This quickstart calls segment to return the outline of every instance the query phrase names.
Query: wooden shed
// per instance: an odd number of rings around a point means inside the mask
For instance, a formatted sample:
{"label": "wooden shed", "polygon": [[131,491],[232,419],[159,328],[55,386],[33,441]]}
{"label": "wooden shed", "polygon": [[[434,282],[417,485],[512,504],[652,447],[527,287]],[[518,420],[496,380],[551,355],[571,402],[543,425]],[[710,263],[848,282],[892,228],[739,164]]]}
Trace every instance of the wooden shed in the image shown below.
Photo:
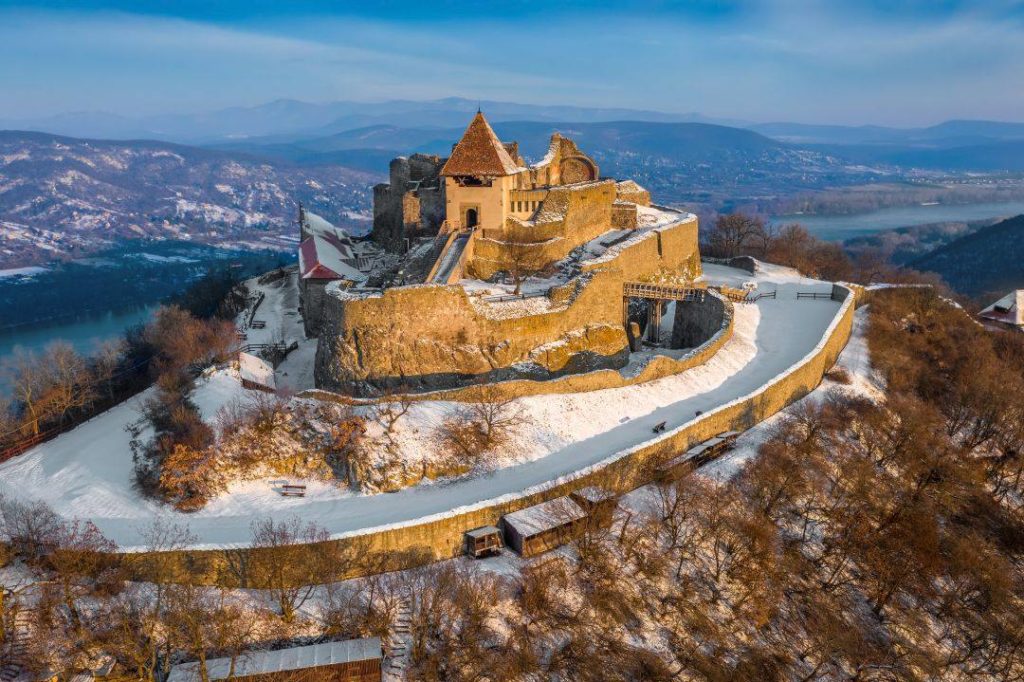
{"label": "wooden shed", "polygon": [[[382,653],[381,640],[376,637],[333,642],[269,651],[254,651],[243,654],[235,659],[235,673],[233,679],[243,681],[264,682],[379,682],[382,678]],[[173,666],[166,682],[198,682],[200,678],[197,661]],[[231,658],[220,658],[207,661],[208,678],[212,681],[229,679],[231,671]]]}
{"label": "wooden shed", "polygon": [[503,546],[502,538],[500,529],[494,526],[485,526],[465,532],[466,551],[467,555],[477,558],[481,558],[499,553]]}
{"label": "wooden shed", "polygon": [[663,481],[672,481],[677,480],[698,467],[720,456],[731,449],[741,432],[735,431],[727,431],[700,443],[692,447],[684,453],[660,465],[657,474],[659,479]]}
{"label": "wooden shed", "polygon": [[523,557],[531,557],[553,549],[573,539],[586,524],[587,512],[569,497],[561,497],[505,515],[502,520],[506,544]]}
{"label": "wooden shed", "polygon": [[618,502],[617,495],[612,491],[599,486],[588,486],[570,493],[570,498],[574,501],[588,514],[590,521],[600,527],[607,527],[612,523],[615,511]]}
{"label": "wooden shed", "polygon": [[243,386],[248,389],[272,392],[276,391],[276,385],[274,369],[270,363],[262,358],[245,352],[240,352],[238,357],[240,378]]}

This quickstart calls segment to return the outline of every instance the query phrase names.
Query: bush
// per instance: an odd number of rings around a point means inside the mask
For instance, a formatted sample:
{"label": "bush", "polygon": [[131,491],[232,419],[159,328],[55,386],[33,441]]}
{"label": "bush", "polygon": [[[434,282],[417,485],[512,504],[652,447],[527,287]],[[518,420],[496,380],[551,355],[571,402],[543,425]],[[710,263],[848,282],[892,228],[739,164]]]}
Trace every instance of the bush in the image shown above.
{"label": "bush", "polygon": [[824,375],[830,380],[841,385],[848,385],[852,383],[852,377],[849,371],[845,367],[835,366]]}

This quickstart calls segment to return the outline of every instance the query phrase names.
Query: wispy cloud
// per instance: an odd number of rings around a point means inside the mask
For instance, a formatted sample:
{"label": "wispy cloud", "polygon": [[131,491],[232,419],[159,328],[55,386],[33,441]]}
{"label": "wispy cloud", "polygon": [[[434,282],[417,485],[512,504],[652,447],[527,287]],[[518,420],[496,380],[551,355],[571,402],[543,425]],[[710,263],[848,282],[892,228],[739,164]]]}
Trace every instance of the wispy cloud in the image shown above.
{"label": "wispy cloud", "polygon": [[[128,113],[197,110],[290,97],[308,100],[466,97],[698,111],[722,117],[911,124],[958,116],[1020,118],[1024,107],[1024,3],[1011,0],[966,3],[959,0],[839,3],[822,0],[752,0],[689,3],[684,11],[674,3],[627,2],[567,5],[547,16],[515,3],[503,12],[444,1],[433,14],[400,2],[368,4],[360,12],[337,12],[332,3],[302,2],[289,15],[281,2],[259,15],[260,3],[240,5],[238,15],[203,16],[204,3],[155,3],[144,13],[124,11],[133,4],[116,2],[94,11],[0,9],[0,81],[0,118],[78,109],[103,109]],[[168,16],[166,8],[181,8],[183,16]]]}

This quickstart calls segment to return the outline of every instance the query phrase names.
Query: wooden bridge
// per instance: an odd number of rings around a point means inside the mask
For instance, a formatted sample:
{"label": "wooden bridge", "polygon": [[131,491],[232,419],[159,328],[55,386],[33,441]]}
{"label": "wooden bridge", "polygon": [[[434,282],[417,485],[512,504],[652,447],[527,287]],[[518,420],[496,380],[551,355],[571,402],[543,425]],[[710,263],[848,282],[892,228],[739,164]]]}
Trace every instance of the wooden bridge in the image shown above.
{"label": "wooden bridge", "polygon": [[703,300],[707,290],[702,287],[690,287],[666,284],[634,282],[625,282],[623,286],[623,294],[625,298],[636,298],[660,300],[692,301]]}

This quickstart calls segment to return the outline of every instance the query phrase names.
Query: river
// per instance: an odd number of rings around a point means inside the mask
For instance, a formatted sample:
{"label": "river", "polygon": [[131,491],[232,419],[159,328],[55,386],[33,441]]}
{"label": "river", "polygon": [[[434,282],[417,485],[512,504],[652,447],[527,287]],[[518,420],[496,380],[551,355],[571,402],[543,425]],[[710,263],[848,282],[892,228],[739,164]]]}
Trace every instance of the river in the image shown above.
{"label": "river", "polygon": [[[18,347],[31,352],[40,353],[51,341],[62,340],[68,342],[79,352],[86,355],[95,351],[104,341],[117,337],[128,327],[148,321],[156,305],[121,311],[113,311],[57,322],[27,326],[13,329],[0,330],[0,363],[11,356]],[[6,393],[9,386],[5,373],[0,372],[0,393]]]}
{"label": "river", "polygon": [[771,217],[772,222],[781,225],[796,222],[801,224],[819,238],[831,241],[839,241],[891,229],[941,222],[961,222],[1019,215],[1024,213],[1024,201],[955,205],[919,205],[881,209],[865,213],[845,215],[787,215]]}

